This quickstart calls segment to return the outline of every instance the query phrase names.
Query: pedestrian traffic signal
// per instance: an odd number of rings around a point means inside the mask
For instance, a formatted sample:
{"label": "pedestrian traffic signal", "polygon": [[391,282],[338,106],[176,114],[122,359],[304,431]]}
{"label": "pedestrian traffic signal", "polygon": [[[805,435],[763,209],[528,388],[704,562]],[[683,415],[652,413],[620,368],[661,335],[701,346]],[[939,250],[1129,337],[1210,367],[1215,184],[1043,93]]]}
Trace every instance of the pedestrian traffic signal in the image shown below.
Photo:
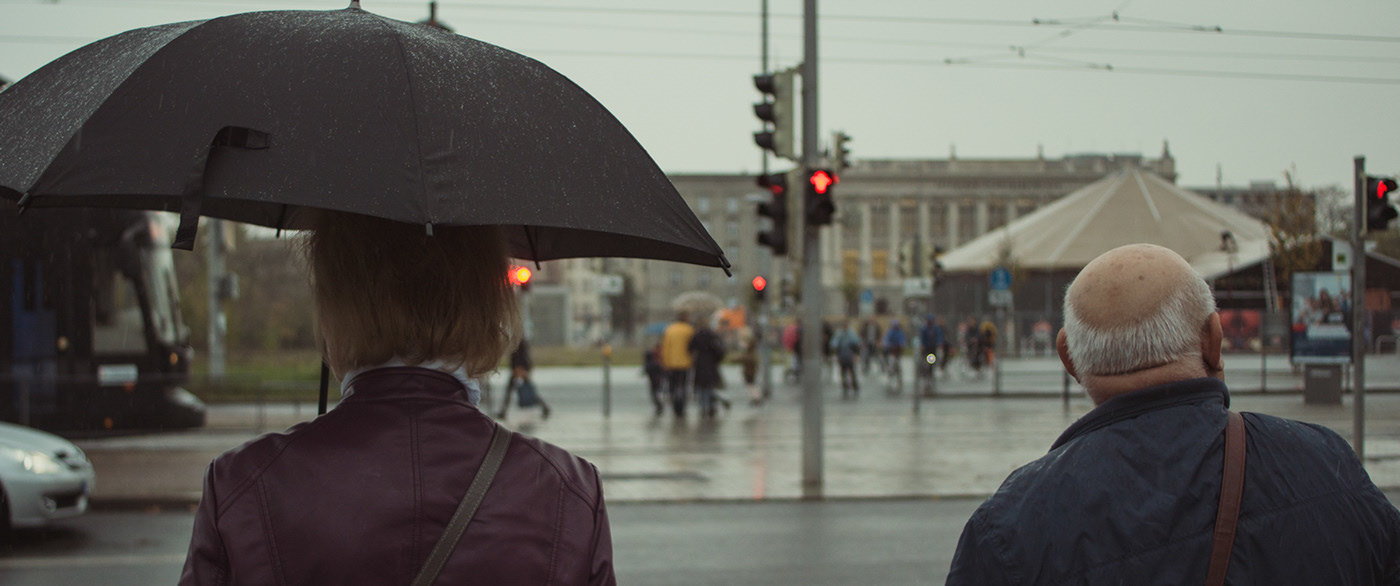
{"label": "pedestrian traffic signal", "polygon": [[838,175],[827,169],[815,169],[808,173],[806,182],[805,217],[807,225],[818,226],[831,224],[835,209],[832,194],[835,186],[839,181]]}
{"label": "pedestrian traffic signal", "polygon": [[1367,229],[1377,231],[1386,230],[1390,221],[1397,217],[1397,211],[1390,201],[1390,197],[1397,189],[1396,179],[1382,177],[1366,176],[1366,203]]}
{"label": "pedestrian traffic signal", "polygon": [[851,139],[849,135],[842,131],[833,132],[832,156],[834,167],[837,172],[845,171],[849,164],[849,160],[850,150],[847,144]]}
{"label": "pedestrian traffic signal", "polygon": [[758,204],[757,213],[760,218],[768,217],[772,223],[769,230],[758,232],[757,241],[760,245],[769,247],[775,256],[787,255],[788,248],[788,210],[787,203],[788,179],[786,172],[758,176],[756,183],[769,191],[769,200]]}
{"label": "pedestrian traffic signal", "polygon": [[755,104],[753,108],[756,116],[764,123],[764,129],[753,134],[755,143],[762,148],[773,152],[775,156],[795,160],[794,137],[794,82],[797,70],[791,69],[772,73],[755,75],[753,79],[756,88],[763,93],[763,101]]}

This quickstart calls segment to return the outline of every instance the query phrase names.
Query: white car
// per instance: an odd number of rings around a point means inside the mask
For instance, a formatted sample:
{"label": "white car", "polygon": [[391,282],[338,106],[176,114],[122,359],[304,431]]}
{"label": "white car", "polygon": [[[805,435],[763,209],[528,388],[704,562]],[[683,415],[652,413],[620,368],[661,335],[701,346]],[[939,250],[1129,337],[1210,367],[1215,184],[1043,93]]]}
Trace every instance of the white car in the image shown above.
{"label": "white car", "polygon": [[95,472],[84,452],[71,442],[55,435],[19,425],[0,422],[0,530],[10,527],[35,527],[44,525],[52,520],[78,516],[87,511],[89,495],[94,486]]}

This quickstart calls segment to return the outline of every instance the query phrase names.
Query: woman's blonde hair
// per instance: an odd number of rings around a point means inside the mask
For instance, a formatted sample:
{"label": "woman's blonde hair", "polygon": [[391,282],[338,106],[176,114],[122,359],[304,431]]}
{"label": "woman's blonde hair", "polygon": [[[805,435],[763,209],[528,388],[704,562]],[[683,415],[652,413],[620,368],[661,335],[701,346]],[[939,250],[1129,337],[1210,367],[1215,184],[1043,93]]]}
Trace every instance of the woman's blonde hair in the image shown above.
{"label": "woman's blonde hair", "polygon": [[434,226],[431,237],[423,226],[346,213],[314,210],[308,212],[309,231],[303,248],[310,268],[320,344],[327,362],[339,375],[354,369],[382,364],[396,357],[413,364],[436,360],[465,368],[471,377],[494,371],[502,355],[514,345],[519,327],[519,315],[513,290],[507,279],[509,263],[499,228]]}

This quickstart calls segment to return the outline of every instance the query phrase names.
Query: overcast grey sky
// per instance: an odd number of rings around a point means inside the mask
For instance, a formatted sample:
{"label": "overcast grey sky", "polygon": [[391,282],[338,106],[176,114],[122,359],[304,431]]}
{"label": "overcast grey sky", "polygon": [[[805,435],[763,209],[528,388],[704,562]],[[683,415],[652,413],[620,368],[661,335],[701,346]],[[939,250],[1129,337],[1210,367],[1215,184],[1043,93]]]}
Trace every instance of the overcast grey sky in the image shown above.
{"label": "overcast grey sky", "polygon": [[[824,137],[841,128],[851,135],[854,158],[945,158],[953,147],[964,158],[1027,158],[1042,145],[1047,158],[1087,152],[1136,152],[1155,157],[1168,140],[1184,186],[1213,185],[1219,165],[1225,185],[1282,179],[1288,168],[1303,186],[1349,185],[1353,155],[1367,155],[1370,172],[1400,174],[1400,2],[1393,0],[1320,1],[1117,0],[940,2],[928,0],[820,0],[821,122]],[[759,97],[750,80],[759,67],[759,0],[598,0],[441,0],[438,17],[461,33],[535,57],[570,77],[611,109],[668,172],[754,172],[761,163],[750,134],[759,127],[750,107]],[[0,75],[13,80],[86,43],[131,28],[265,9],[340,9],[349,0],[0,0]],[[770,0],[773,65],[786,68],[801,60],[800,0]],[[426,18],[427,0],[363,0],[364,9],[406,21]]]}

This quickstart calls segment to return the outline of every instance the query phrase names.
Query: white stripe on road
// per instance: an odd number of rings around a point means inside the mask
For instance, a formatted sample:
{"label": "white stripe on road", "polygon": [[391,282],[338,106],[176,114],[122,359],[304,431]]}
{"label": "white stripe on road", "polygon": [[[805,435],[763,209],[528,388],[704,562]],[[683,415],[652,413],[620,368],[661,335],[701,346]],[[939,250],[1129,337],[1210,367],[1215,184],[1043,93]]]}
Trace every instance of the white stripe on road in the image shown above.
{"label": "white stripe on road", "polygon": [[144,555],[73,556],[67,557],[36,557],[0,559],[0,570],[66,568],[79,567],[134,566],[184,564],[186,554],[150,554]]}

